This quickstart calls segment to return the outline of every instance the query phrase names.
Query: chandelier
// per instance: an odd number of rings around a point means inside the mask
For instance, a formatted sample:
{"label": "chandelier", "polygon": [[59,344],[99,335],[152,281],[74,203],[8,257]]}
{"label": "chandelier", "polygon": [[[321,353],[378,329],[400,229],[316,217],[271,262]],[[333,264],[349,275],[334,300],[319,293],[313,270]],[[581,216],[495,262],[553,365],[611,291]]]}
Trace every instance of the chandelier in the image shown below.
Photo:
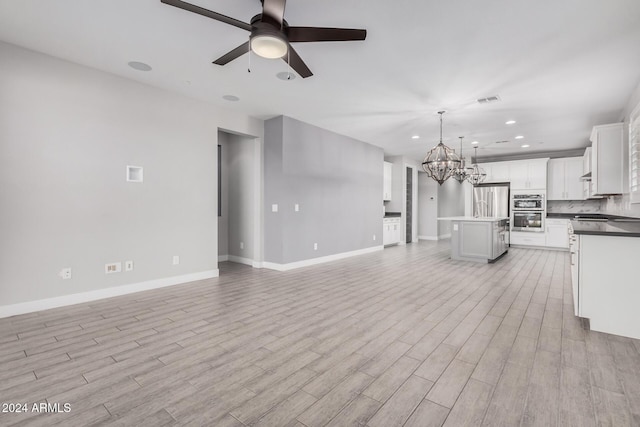
{"label": "chandelier", "polygon": [[468,175],[467,168],[465,168],[465,162],[464,158],[462,154],[463,144],[462,142],[464,137],[459,137],[460,141],[460,162],[461,160],[460,166],[453,171],[453,178],[457,180],[461,185],[466,179],[467,181]]}
{"label": "chandelier", "polygon": [[471,184],[476,185],[482,182],[486,179],[486,173],[483,169],[478,166],[477,161],[477,147],[475,147],[475,162],[469,170],[472,171],[468,174],[467,179]]}
{"label": "chandelier", "polygon": [[461,167],[461,159],[455,152],[455,151],[444,145],[442,141],[442,117],[445,111],[441,111],[437,113],[440,115],[440,140],[439,144],[430,150],[427,154],[422,164],[422,168],[427,174],[441,185],[450,177],[453,176],[454,171]]}

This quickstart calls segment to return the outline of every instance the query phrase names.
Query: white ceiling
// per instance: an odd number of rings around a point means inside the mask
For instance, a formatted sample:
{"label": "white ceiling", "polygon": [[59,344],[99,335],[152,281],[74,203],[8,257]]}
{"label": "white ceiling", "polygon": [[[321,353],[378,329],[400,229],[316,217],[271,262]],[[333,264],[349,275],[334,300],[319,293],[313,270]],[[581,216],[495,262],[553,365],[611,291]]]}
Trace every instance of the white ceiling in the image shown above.
{"label": "white ceiling", "polygon": [[[221,68],[211,62],[247,40],[248,32],[151,0],[0,0],[0,36],[1,40],[263,118],[282,114],[383,147],[388,155],[402,154],[419,161],[438,140],[438,109],[448,110],[444,117],[444,142],[458,150],[460,136],[465,136],[466,151],[474,140],[480,141],[480,157],[539,151],[569,150],[587,146],[591,126],[620,120],[623,108],[640,80],[640,0],[446,0],[442,1],[406,0],[289,0],[284,16],[290,25],[364,28],[369,31],[365,42],[295,44],[296,49],[315,75],[309,79],[279,80],[274,75],[288,69],[284,61],[251,57],[252,72],[247,74],[248,54]],[[247,22],[261,9],[259,0],[190,0],[195,4]],[[126,66],[129,61],[142,61],[154,67],[152,72],[138,72]],[[481,106],[473,100],[499,94],[501,102]],[[234,104],[221,98],[229,93],[241,99]],[[509,118],[517,121],[516,125],[504,125]],[[496,147],[496,140],[510,141]],[[422,136],[418,141],[410,138],[415,134]],[[516,142],[515,135],[525,136]]]}

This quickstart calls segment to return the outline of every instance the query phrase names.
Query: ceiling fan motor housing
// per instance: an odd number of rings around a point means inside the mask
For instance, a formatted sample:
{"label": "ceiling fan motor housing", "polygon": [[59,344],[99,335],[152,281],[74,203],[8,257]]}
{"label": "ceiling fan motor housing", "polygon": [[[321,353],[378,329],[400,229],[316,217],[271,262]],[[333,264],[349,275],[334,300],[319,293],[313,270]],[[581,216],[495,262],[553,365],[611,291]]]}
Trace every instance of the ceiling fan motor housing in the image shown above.
{"label": "ceiling fan motor housing", "polygon": [[[266,15],[259,14],[253,17],[251,21],[252,29],[250,39],[251,50],[261,57],[272,59],[281,58],[285,56],[288,50],[288,41],[284,31],[279,28],[279,24],[273,21]],[[283,27],[286,28],[286,23],[283,22]]]}

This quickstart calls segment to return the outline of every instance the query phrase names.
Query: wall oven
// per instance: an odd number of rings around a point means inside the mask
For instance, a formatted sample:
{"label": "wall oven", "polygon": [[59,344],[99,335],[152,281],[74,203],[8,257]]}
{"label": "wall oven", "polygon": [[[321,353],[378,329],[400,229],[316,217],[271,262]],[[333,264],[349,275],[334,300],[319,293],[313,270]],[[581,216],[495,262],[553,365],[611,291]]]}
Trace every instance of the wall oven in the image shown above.
{"label": "wall oven", "polygon": [[515,231],[538,232],[544,232],[544,218],[545,214],[544,211],[534,211],[514,210],[513,213],[512,230]]}
{"label": "wall oven", "polygon": [[512,207],[514,211],[522,210],[527,211],[543,211],[545,207],[543,194],[514,194],[512,201],[513,206]]}

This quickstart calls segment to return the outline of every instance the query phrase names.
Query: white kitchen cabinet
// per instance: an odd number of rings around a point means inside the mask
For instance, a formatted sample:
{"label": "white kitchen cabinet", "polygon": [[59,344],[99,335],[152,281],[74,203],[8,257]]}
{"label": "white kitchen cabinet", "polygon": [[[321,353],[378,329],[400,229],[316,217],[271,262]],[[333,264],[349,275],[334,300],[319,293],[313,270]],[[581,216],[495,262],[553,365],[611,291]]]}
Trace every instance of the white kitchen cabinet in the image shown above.
{"label": "white kitchen cabinet", "polygon": [[624,190],[624,174],[625,166],[624,157],[624,123],[616,123],[607,125],[595,126],[592,131],[591,136],[592,147],[591,156],[591,168],[592,190],[595,195],[603,195],[622,194]]}
{"label": "white kitchen cabinet", "polygon": [[593,190],[593,184],[591,180],[592,166],[592,147],[587,147],[583,156],[583,177],[585,177],[582,182],[583,194],[583,200],[594,199],[599,199],[604,197],[594,195]]}
{"label": "white kitchen cabinet", "polygon": [[511,245],[531,246],[538,247],[546,247],[546,238],[545,233],[539,232],[525,232],[511,231],[510,236],[509,235]]}
{"label": "white kitchen cabinet", "polygon": [[571,158],[549,159],[547,171],[547,200],[584,200],[583,189],[583,184],[580,179],[583,174],[583,157],[575,157]]}
{"label": "white kitchen cabinet", "polygon": [[633,338],[640,339],[640,311],[637,306],[640,299],[640,288],[637,284],[638,270],[638,253],[640,253],[640,237],[635,237],[583,234],[578,236],[578,252],[573,261],[578,266],[578,316],[590,319],[590,330]]}
{"label": "white kitchen cabinet", "polygon": [[569,249],[569,232],[568,234],[569,219],[561,218],[546,218],[546,245],[544,246],[554,248]]}
{"label": "white kitchen cabinet", "polygon": [[547,187],[547,166],[548,158],[540,159],[509,161],[511,190],[526,190],[530,189],[545,190]]}
{"label": "white kitchen cabinet", "polygon": [[392,180],[393,164],[385,161],[383,165],[383,201],[390,201],[392,194]]}
{"label": "white kitchen cabinet", "polygon": [[478,165],[483,169],[484,169],[487,175],[484,182],[510,182],[510,162],[491,162],[489,163],[485,163]]}
{"label": "white kitchen cabinet", "polygon": [[383,218],[383,245],[385,246],[400,243],[402,235],[401,224],[401,217],[394,217],[390,218]]}

